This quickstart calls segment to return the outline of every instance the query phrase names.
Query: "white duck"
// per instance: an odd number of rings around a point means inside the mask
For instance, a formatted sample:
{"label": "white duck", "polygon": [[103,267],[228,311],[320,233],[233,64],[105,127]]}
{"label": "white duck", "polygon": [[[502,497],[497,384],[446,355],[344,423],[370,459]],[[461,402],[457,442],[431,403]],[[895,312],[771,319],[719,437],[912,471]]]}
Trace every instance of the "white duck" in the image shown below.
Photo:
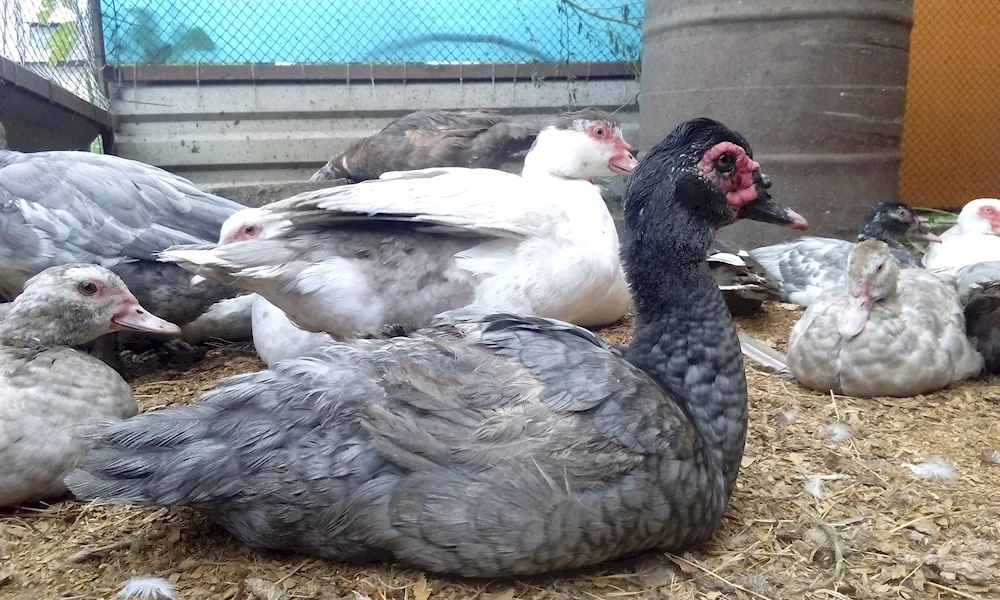
{"label": "white duck", "polygon": [[309,192],[261,208],[241,211],[224,223],[218,246],[184,246],[164,252],[162,257],[206,277],[259,293],[288,314],[301,329],[342,337],[382,334],[387,327],[415,328],[428,324],[436,313],[469,305],[560,319],[588,327],[616,322],[629,310],[631,300],[618,255],[619,237],[600,191],[587,179],[631,170],[636,162],[615,121],[603,111],[588,109],[560,116],[540,132],[520,176],[489,169],[449,168],[387,173],[381,180]]}
{"label": "white duck", "polygon": [[930,243],[923,259],[924,266],[929,269],[957,269],[974,263],[1000,260],[1000,199],[992,198],[980,198],[967,203],[960,212],[956,225],[942,234],[940,243]]}
{"label": "white duck", "polygon": [[883,241],[869,239],[857,244],[848,261],[846,293],[824,295],[809,307],[791,332],[787,357],[791,373],[800,383],[812,389],[859,397],[890,396],[902,397],[935,391],[980,373],[985,362],[966,335],[965,321],[954,278],[949,274],[916,269],[900,270],[899,264]]}
{"label": "white duck", "polygon": [[112,368],[85,353],[71,348],[113,331],[130,330],[169,335],[179,335],[178,327],[146,312],[118,276],[101,266],[75,263],[45,269],[27,281],[23,292],[15,298],[0,325],[0,506],[16,506],[24,502],[59,496],[67,492],[62,480],[85,455],[88,443],[77,435],[98,430],[96,424],[80,425],[90,419],[124,419],[135,415],[138,408],[130,387]]}

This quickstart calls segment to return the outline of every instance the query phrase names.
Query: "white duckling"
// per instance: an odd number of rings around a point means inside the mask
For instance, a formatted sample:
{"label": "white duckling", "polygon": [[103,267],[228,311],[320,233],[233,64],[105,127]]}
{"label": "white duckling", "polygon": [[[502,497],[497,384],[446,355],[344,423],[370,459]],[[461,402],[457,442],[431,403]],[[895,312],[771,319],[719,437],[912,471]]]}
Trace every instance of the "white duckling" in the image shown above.
{"label": "white duckling", "polygon": [[913,269],[902,270],[884,242],[871,239],[856,244],[848,263],[846,293],[830,293],[813,302],[792,330],[787,354],[789,369],[798,382],[812,389],[859,397],[890,396],[902,397],[935,391],[980,373],[983,368],[983,359],[966,335],[965,320],[953,275]]}
{"label": "white duckling", "polygon": [[992,198],[980,198],[967,203],[960,212],[956,225],[941,235],[941,243],[930,243],[923,259],[924,266],[928,269],[957,269],[974,263],[1000,260],[1000,199]]}
{"label": "white duckling", "polygon": [[128,330],[178,336],[180,328],[147,312],[116,274],[98,265],[73,263],[46,269],[28,280],[22,293],[15,298],[0,326],[0,506],[15,506],[30,501],[60,496],[68,490],[62,480],[85,455],[89,443],[79,436],[98,430],[96,424],[86,424],[91,419],[126,419],[139,411],[131,389],[116,371],[98,359],[72,348],[114,331]]}

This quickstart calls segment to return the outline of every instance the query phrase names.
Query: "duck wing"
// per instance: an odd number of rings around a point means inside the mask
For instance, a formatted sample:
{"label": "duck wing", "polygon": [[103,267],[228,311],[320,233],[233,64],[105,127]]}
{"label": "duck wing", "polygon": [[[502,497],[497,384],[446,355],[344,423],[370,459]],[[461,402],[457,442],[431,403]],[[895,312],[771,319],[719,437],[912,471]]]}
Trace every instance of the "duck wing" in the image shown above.
{"label": "duck wing", "polygon": [[995,374],[1000,372],[1000,280],[992,280],[977,283],[967,288],[964,300],[964,316],[968,336],[984,359],[987,372]]}
{"label": "duck wing", "polygon": [[746,251],[720,240],[715,240],[709,250],[707,259],[713,275],[731,312],[736,315],[747,314],[756,311],[764,300],[781,300],[780,287],[768,274],[761,264]]}
{"label": "duck wing", "polygon": [[698,436],[671,394],[588,331],[563,323],[504,314],[463,313],[443,315],[437,325],[407,338],[333,343],[307,358],[284,361],[271,370],[225,379],[198,404],[148,413],[101,430],[85,463],[66,480],[77,497],[164,506],[193,506],[252,546],[293,549],[337,561],[391,556],[426,569],[476,576],[537,572],[592,564],[628,549],[679,546],[708,531],[725,507],[721,484],[710,483],[708,472],[717,468],[704,454]]}
{"label": "duck wing", "polygon": [[503,237],[520,237],[544,235],[560,223],[568,221],[566,203],[548,196],[546,186],[523,180],[519,176],[491,169],[435,168],[412,171],[384,173],[380,180],[306,192],[266,206],[261,210],[281,218],[275,234],[293,226],[343,223],[349,220],[395,220],[432,224]]}
{"label": "duck wing", "polygon": [[967,305],[972,294],[979,288],[983,288],[992,283],[1000,281],[1000,261],[985,261],[967,265],[953,271],[957,284],[959,296],[963,306]]}
{"label": "duck wing", "polygon": [[220,197],[201,192],[191,182],[154,167],[117,157],[83,152],[44,152],[27,154],[6,151],[0,159],[0,209],[6,223],[0,234],[0,290],[9,297],[16,295],[27,278],[49,266],[70,262],[98,263],[117,271],[149,309],[161,315],[172,314],[181,324],[197,316],[207,306],[233,291],[204,288],[178,311],[164,313],[164,303],[155,301],[155,296],[179,292],[174,280],[184,273],[171,272],[168,265],[149,265],[155,254],[173,245],[199,243],[217,238],[223,221],[243,206]]}
{"label": "duck wing", "polygon": [[851,242],[832,238],[804,237],[793,241],[750,250],[749,253],[779,285],[783,299],[807,307],[826,289],[843,285],[849,255],[854,246]]}
{"label": "duck wing", "polygon": [[220,226],[230,215],[244,207],[232,201],[200,191],[189,181],[158,168],[118,157],[84,152],[43,152],[19,155],[0,169],[0,195],[5,213],[18,213],[24,224],[67,246],[95,256],[152,259],[155,253],[173,245],[202,242],[217,239]]}

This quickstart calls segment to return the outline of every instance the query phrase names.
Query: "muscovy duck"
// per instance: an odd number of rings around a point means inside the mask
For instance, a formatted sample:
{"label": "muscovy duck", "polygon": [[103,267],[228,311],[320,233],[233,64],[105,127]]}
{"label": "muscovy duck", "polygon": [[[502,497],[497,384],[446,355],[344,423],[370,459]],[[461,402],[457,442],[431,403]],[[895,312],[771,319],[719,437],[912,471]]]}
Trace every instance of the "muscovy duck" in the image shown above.
{"label": "muscovy duck", "polygon": [[589,331],[561,321],[467,308],[439,315],[434,324],[407,337],[333,342],[306,358],[284,360],[271,370],[228,378],[196,404],[147,413],[99,431],[89,458],[66,480],[77,497],[152,505],[194,507],[252,547],[289,549],[335,560],[395,559],[427,570],[472,576],[499,577],[574,568],[649,549],[678,550],[708,540],[721,520],[738,477],[747,426],[747,387],[736,329],[705,259],[716,229],[741,217],[796,222],[802,218],[774,203],[759,185],[759,168],[745,139],[716,121],[703,118],[683,123],[645,156],[630,179],[624,198],[625,222],[631,233],[622,254],[637,309],[634,341],[618,350]]}
{"label": "muscovy duck", "polygon": [[967,337],[965,320],[954,277],[946,273],[912,269],[902,270],[885,242],[870,239],[858,243],[850,255],[845,286],[839,293],[826,294],[811,304],[791,332],[787,358],[792,375],[802,384],[814,390],[860,397],[887,396],[905,397],[939,390],[959,381],[978,375],[983,367],[983,359]]}
{"label": "muscovy duck", "polygon": [[87,354],[72,348],[111,332],[125,330],[173,335],[180,334],[177,326],[152,315],[142,307],[118,276],[101,266],[89,264],[68,264],[45,269],[28,280],[0,323],[0,506],[8,507],[31,501],[57,497],[68,491],[62,480],[86,454],[88,443],[83,437],[97,429],[91,419],[124,419],[135,415],[139,410],[130,387],[113,369]]}
{"label": "muscovy duck", "polygon": [[976,263],[990,261],[1000,261],[1000,200],[993,198],[980,198],[967,203],[960,212],[956,225],[943,233],[939,241],[928,246],[923,259],[923,265],[929,269],[956,269]]}
{"label": "muscovy duck", "polygon": [[592,326],[614,323],[626,314],[632,301],[621,267],[617,229],[598,188],[585,179],[605,174],[628,171],[636,164],[616,122],[606,113],[590,109],[557,118],[539,134],[520,176],[495,170],[450,168],[384,174],[381,180],[309,192],[257,209],[248,209],[231,217],[222,228],[220,244],[170,249],[161,256],[207,278],[257,292],[285,312],[299,328],[341,338],[356,335],[380,335],[389,327],[410,330],[426,325],[439,312],[472,304]]}

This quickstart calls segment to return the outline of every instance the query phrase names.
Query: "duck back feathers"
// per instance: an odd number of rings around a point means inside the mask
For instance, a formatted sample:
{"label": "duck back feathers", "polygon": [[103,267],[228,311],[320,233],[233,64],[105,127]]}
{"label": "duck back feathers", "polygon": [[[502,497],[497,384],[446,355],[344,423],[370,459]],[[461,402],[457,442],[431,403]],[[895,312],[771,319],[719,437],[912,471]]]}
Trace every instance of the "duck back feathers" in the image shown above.
{"label": "duck back feathers", "polygon": [[323,181],[346,179],[355,183],[379,178],[383,173],[441,167],[499,168],[529,150],[538,132],[538,127],[514,121],[511,117],[489,110],[426,110],[409,114],[392,122],[378,133],[356,142],[345,151],[333,158],[311,177],[309,181]]}

